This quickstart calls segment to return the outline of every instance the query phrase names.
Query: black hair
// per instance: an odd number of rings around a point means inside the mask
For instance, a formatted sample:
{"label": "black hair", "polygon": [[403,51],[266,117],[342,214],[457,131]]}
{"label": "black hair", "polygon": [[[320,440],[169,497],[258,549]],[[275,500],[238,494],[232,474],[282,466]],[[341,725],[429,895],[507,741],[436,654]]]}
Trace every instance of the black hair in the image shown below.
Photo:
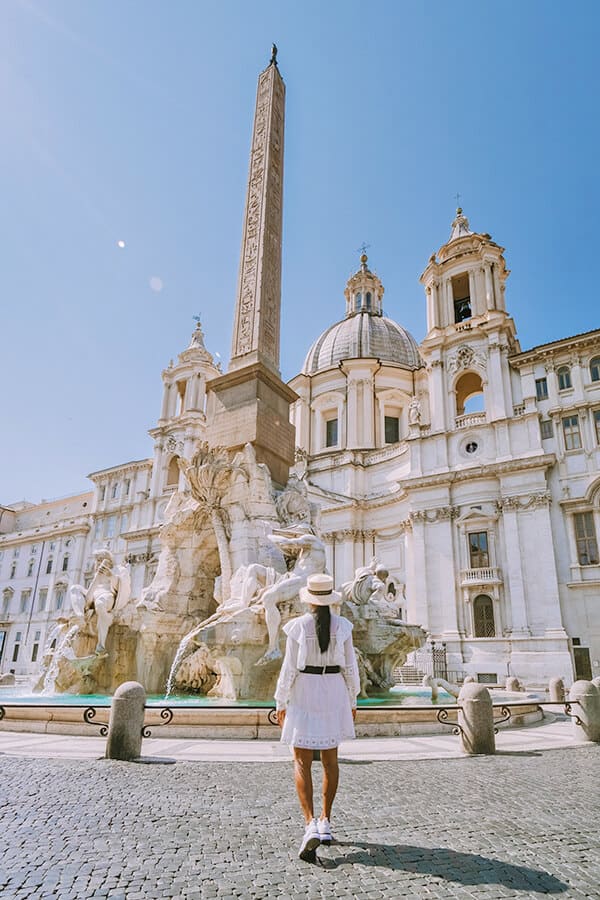
{"label": "black hair", "polygon": [[329,605],[325,606],[315,606],[310,607],[314,619],[317,637],[320,649],[323,654],[329,648],[330,639],[331,612]]}

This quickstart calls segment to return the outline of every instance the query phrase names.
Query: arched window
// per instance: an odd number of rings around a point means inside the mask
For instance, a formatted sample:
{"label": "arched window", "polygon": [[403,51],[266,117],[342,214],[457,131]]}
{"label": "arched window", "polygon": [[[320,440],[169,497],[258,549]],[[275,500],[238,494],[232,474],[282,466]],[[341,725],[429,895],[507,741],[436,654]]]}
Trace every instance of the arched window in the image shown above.
{"label": "arched window", "polygon": [[493,600],[487,595],[480,595],[475,598],[473,603],[474,625],[475,637],[482,637],[484,638],[495,637],[496,633],[494,619]]}
{"label": "arched window", "polygon": [[592,382],[600,382],[600,357],[594,357],[590,362],[590,374]]}
{"label": "arched window", "polygon": [[170,460],[167,471],[166,484],[166,488],[173,488],[177,487],[179,480],[179,472],[178,461],[179,457],[175,454]]}
{"label": "arched window", "polygon": [[28,577],[30,577],[33,573],[34,564],[34,560],[30,559],[28,563],[27,576]]}
{"label": "arched window", "polygon": [[465,372],[458,380],[456,384],[456,410],[457,416],[462,416],[467,414],[485,411],[484,397],[482,380],[480,376],[474,372]]}
{"label": "arched window", "polygon": [[356,311],[360,311],[362,303],[362,293],[359,292],[355,294],[355,309]]}
{"label": "arched window", "polygon": [[567,366],[562,366],[557,369],[558,389],[563,390],[570,389],[572,386],[570,370]]}
{"label": "arched window", "polygon": [[69,555],[67,554],[63,557],[62,564],[62,572],[66,572],[68,570],[69,562]]}
{"label": "arched window", "polygon": [[52,572],[53,562],[53,558],[49,557],[47,561],[46,570],[46,574],[50,574]]}
{"label": "arched window", "polygon": [[371,311],[372,307],[372,296],[371,292],[367,292],[366,295],[366,309]]}

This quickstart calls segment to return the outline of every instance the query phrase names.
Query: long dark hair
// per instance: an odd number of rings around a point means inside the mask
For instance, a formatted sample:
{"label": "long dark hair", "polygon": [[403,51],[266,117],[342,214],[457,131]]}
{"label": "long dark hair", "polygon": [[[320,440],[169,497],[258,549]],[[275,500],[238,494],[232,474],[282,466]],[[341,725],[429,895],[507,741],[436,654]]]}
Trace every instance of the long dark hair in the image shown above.
{"label": "long dark hair", "polygon": [[329,648],[330,639],[330,635],[331,613],[329,605],[325,606],[315,606],[310,607],[314,619],[317,637],[320,649],[323,654]]}

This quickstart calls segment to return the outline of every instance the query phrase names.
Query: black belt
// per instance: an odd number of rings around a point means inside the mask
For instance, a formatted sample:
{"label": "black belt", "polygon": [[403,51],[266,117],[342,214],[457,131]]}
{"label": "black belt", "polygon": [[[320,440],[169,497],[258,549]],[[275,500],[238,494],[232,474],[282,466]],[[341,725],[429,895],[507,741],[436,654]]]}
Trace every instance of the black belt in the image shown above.
{"label": "black belt", "polygon": [[332,665],[328,666],[321,667],[315,666],[305,666],[303,670],[298,670],[302,673],[309,674],[336,674],[340,673],[341,669],[340,665]]}

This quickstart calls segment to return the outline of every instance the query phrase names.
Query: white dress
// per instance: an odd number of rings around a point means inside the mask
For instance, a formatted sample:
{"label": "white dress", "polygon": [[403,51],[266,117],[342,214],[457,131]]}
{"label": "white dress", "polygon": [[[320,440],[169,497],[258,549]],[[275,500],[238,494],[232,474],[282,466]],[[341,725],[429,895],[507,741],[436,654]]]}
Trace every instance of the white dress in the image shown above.
{"label": "white dress", "polygon": [[[330,643],[326,653],[321,653],[317,637],[314,618],[310,612],[288,622],[284,627],[287,638],[286,650],[275,693],[278,710],[285,709],[286,715],[282,732],[281,741],[294,747],[310,749],[328,749],[338,746],[340,742],[355,737],[352,708],[356,707],[356,698],[360,690],[360,678],[352,640],[352,624],[344,617],[331,613]],[[324,674],[310,674],[299,671],[306,666],[329,666],[340,665],[340,673]]]}

